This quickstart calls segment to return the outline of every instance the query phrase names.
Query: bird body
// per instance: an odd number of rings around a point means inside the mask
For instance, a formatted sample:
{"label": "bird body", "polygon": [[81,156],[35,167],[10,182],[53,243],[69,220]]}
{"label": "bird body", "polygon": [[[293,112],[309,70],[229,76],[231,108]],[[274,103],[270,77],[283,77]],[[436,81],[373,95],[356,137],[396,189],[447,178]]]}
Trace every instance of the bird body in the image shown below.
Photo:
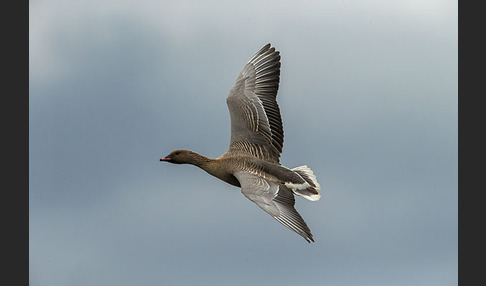
{"label": "bird body", "polygon": [[283,130],[280,112],[276,99],[279,84],[280,68],[280,53],[267,44],[248,61],[237,77],[233,87],[228,94],[227,101],[231,119],[231,136],[230,145],[226,153],[218,158],[212,159],[188,150],[176,150],[160,160],[178,164],[192,164],[204,170],[210,174],[230,184],[241,188],[243,194],[282,224],[300,235],[309,242],[314,241],[312,233],[298,212],[294,208],[295,201],[294,194],[301,196],[312,201],[320,200],[320,186],[312,170],[305,165],[291,169],[281,165],[279,160],[283,145]]}

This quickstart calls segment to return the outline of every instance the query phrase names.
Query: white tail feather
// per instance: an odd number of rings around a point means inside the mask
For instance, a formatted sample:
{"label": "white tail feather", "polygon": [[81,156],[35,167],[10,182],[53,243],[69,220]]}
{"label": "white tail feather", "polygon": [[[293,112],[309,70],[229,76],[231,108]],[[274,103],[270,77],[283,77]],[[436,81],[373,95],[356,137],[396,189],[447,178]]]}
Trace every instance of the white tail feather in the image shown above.
{"label": "white tail feather", "polygon": [[307,165],[303,165],[292,169],[292,171],[296,171],[300,175],[304,175],[308,178],[303,178],[305,179],[309,179],[318,191],[319,190],[321,189],[320,185],[317,181],[317,179],[313,172]]}
{"label": "white tail feather", "polygon": [[305,165],[291,169],[295,172],[301,176],[306,182],[305,184],[295,185],[287,186],[296,194],[305,198],[312,201],[316,201],[320,199],[321,194],[317,191],[321,189],[320,185],[317,181],[316,177],[311,169]]}

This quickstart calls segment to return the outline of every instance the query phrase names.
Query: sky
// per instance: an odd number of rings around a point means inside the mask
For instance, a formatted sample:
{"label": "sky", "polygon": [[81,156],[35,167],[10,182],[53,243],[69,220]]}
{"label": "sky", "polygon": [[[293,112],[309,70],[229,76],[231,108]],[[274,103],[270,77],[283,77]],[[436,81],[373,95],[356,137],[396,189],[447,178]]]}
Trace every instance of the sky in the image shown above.
{"label": "sky", "polygon": [[[458,261],[458,151],[457,74],[458,52],[457,1],[442,0],[368,1],[349,0],[313,1],[147,1],[42,0],[29,2],[29,277],[31,286],[84,285],[336,285],[457,285]],[[174,149],[188,149],[216,159],[228,149],[231,125],[225,99],[239,71],[251,56],[269,42],[281,53],[281,76],[278,96],[285,136],[281,164],[290,168],[306,164],[314,171],[322,188],[322,197],[317,203],[296,197],[296,207],[313,232],[315,243],[310,244],[275,220],[242,195],[238,188],[222,182],[191,165],[171,165],[158,160]]]}

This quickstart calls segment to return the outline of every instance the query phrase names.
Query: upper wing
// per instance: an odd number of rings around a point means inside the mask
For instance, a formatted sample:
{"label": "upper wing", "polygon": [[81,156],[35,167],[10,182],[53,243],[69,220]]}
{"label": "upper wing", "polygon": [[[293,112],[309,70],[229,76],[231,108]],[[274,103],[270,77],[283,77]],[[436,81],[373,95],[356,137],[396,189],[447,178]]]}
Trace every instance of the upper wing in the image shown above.
{"label": "upper wing", "polygon": [[227,104],[230,112],[231,122],[231,140],[228,152],[235,154],[245,154],[255,156],[261,159],[277,163],[278,164],[283,145],[283,133],[282,122],[279,108],[276,101],[276,97],[279,85],[280,69],[280,57],[279,52],[272,48],[267,44],[248,61],[237,77],[234,85],[230,91],[227,98]]}
{"label": "upper wing", "polygon": [[240,172],[235,174],[241,185],[242,193],[249,199],[255,203],[282,224],[300,235],[310,243],[310,241],[314,241],[312,233],[301,216],[294,207],[295,199],[291,190],[284,186],[264,179],[256,175],[244,172]]}

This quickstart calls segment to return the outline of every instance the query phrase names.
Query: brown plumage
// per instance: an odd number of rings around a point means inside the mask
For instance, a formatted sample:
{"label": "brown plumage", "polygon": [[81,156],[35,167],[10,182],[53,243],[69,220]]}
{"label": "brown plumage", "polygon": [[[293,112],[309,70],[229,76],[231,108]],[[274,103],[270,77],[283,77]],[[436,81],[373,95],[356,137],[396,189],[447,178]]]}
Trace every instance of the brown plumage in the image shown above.
{"label": "brown plumage", "polygon": [[309,242],[314,241],[312,233],[298,212],[294,208],[295,201],[294,193],[314,202],[320,198],[320,186],[311,169],[304,165],[293,169],[286,168],[280,164],[279,160],[283,145],[283,130],[279,107],[276,101],[276,97],[279,85],[280,69],[280,54],[268,43],[249,60],[238,75],[234,85],[228,94],[227,101],[231,119],[231,138],[230,145],[226,153],[215,159],[211,159],[194,152],[186,150],[176,150],[159,160],[177,164],[192,164],[204,170],[210,174],[230,184],[241,188],[243,194],[285,226],[299,234]]}

